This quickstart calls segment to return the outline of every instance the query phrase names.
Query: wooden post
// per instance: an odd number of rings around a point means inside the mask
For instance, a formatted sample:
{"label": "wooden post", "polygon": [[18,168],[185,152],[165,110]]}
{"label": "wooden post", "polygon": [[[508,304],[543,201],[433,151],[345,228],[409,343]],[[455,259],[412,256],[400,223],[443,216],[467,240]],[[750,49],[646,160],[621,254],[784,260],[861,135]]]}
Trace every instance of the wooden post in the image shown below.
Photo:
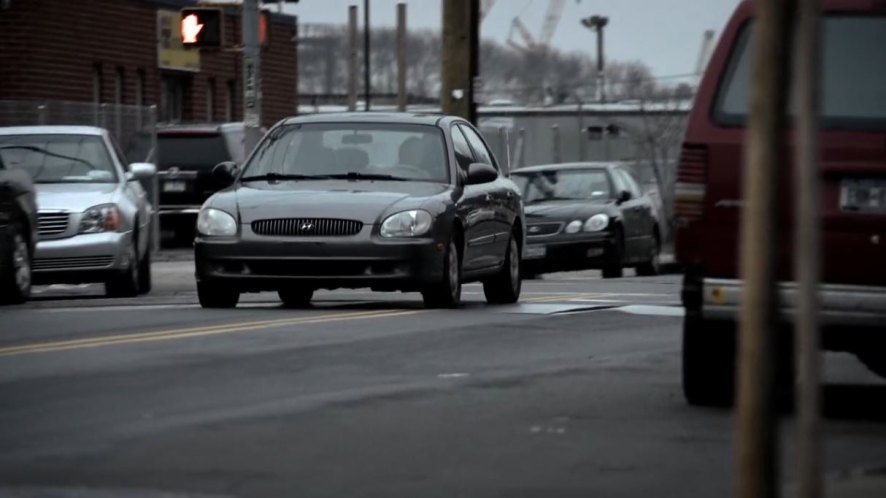
{"label": "wooden post", "polygon": [[799,0],[798,17],[796,28],[794,77],[796,97],[798,105],[796,125],[797,145],[795,169],[796,173],[795,236],[795,272],[798,288],[797,317],[795,332],[796,357],[799,380],[797,388],[798,404],[797,458],[799,485],[799,498],[818,498],[822,496],[820,430],[820,412],[821,408],[818,297],[821,264],[820,203],[821,199],[819,130],[820,108],[821,0]]}
{"label": "wooden post", "polygon": [[356,110],[358,88],[357,87],[359,62],[358,29],[358,9],[356,5],[349,6],[349,21],[348,25],[349,31],[349,47],[348,70],[348,109],[352,112]]}
{"label": "wooden post", "polygon": [[444,114],[459,116],[476,123],[476,106],[474,102],[474,80],[478,71],[478,44],[479,0],[447,0],[443,2],[442,60],[441,77],[441,106]]}
{"label": "wooden post", "polygon": [[398,53],[398,111],[403,112],[407,109],[407,73],[406,48],[407,40],[407,12],[405,3],[399,3],[397,6],[397,31]]}
{"label": "wooden post", "polygon": [[743,190],[745,197],[742,221],[740,262],[744,287],[741,306],[738,358],[738,396],[736,438],[736,471],[735,489],[737,498],[768,498],[777,496],[777,428],[774,410],[774,361],[778,296],[775,271],[778,207],[776,196],[784,163],[783,159],[787,82],[789,78],[792,0],[755,1],[756,16],[752,49],[753,56],[750,95],[750,110],[747,127]]}

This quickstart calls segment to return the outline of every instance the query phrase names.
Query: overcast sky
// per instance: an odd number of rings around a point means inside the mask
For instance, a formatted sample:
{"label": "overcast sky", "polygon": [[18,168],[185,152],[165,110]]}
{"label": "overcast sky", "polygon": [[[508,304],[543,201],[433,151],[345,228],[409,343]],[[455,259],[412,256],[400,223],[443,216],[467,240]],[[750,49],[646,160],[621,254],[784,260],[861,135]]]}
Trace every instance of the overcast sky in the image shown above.
{"label": "overcast sky", "polygon": [[[640,60],[650,66],[656,76],[691,73],[695,69],[704,30],[713,29],[719,34],[739,0],[567,0],[562,18],[551,44],[563,50],[587,50],[596,53],[594,34],[579,24],[579,19],[594,14],[609,16],[610,23],[606,30],[606,57],[623,61]],[[506,41],[513,17],[519,15],[534,37],[539,35],[549,0],[497,0],[481,25],[481,36],[502,42]],[[286,5],[286,12],[298,15],[300,23],[346,23],[348,5],[359,5],[361,24],[363,0],[302,0],[297,4]],[[410,29],[441,29],[441,0],[405,0],[408,10],[408,24]],[[370,16],[372,26],[394,26],[396,4],[403,0],[370,0]]]}

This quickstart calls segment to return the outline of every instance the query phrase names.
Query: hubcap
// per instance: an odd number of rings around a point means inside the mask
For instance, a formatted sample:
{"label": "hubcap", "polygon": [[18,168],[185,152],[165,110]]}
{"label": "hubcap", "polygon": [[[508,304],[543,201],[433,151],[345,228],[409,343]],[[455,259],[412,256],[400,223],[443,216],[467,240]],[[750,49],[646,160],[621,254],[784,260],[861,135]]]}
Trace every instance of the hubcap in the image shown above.
{"label": "hubcap", "polygon": [[14,242],[13,265],[15,276],[16,285],[20,291],[25,291],[29,288],[31,280],[31,268],[28,247],[24,239],[20,234],[16,234],[14,238]]}
{"label": "hubcap", "polygon": [[510,275],[512,288],[516,290],[520,284],[520,260],[518,248],[516,242],[512,241],[510,245],[509,253],[510,265]]}
{"label": "hubcap", "polygon": [[458,264],[458,256],[457,249],[454,243],[451,243],[449,248],[448,265],[448,274],[452,296],[455,297],[458,295],[459,279],[460,278]]}

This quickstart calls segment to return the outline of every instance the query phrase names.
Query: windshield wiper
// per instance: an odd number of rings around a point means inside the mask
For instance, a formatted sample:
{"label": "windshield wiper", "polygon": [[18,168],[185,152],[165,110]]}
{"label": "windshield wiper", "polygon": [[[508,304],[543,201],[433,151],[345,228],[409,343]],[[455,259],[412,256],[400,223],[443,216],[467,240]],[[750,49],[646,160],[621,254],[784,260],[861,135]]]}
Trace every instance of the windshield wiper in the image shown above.
{"label": "windshield wiper", "polygon": [[97,166],[81,158],[53,152],[41,147],[30,145],[0,145],[0,150],[26,150],[41,153],[48,156],[69,160],[81,163],[93,170],[99,169]]}
{"label": "windshield wiper", "polygon": [[377,174],[354,172],[349,172],[342,174],[332,174],[328,175],[328,178],[337,179],[360,180],[378,180],[401,181],[410,181],[410,179],[386,174]]}
{"label": "windshield wiper", "polygon": [[325,175],[314,175],[292,174],[287,174],[275,173],[271,173],[261,174],[262,175],[245,176],[240,179],[241,182],[258,181],[264,181],[273,182],[289,180],[309,180],[328,179],[332,177]]}

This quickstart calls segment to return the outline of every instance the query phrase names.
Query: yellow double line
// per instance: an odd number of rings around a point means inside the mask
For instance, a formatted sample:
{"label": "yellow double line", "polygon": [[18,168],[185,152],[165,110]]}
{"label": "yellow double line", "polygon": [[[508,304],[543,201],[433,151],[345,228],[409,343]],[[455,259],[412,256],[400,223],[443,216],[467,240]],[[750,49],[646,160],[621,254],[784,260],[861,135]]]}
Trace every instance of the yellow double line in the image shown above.
{"label": "yellow double line", "polygon": [[172,340],[262,330],[291,325],[301,325],[354,320],[383,318],[421,313],[421,310],[407,311],[384,310],[380,311],[343,313],[304,317],[239,323],[232,323],[210,326],[107,336],[73,340],[39,343],[0,348],[0,357],[102,347],[125,344]]}

